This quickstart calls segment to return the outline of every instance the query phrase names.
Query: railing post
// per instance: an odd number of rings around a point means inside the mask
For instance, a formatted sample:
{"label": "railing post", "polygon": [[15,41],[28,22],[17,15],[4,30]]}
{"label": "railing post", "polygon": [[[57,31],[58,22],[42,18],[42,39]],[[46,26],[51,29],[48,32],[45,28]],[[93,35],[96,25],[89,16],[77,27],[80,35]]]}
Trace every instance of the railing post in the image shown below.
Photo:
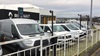
{"label": "railing post", "polygon": [[64,36],[64,56],[66,56],[66,33]]}
{"label": "railing post", "polygon": [[94,30],[91,29],[91,37],[92,41],[91,42],[91,46],[93,46],[93,36],[94,32],[93,34]]}
{"label": "railing post", "polygon": [[98,31],[98,29],[96,29],[96,43],[97,43]]}
{"label": "railing post", "polygon": [[87,50],[87,40],[89,37],[89,30],[87,30],[86,35],[86,52]]}
{"label": "railing post", "polygon": [[98,29],[98,42],[99,40],[99,31],[100,29]]}
{"label": "railing post", "polygon": [[99,42],[100,40],[100,28],[99,31],[98,35],[99,33]]}
{"label": "railing post", "polygon": [[42,37],[40,37],[40,56],[42,56],[42,47],[43,49],[42,42]]}
{"label": "railing post", "polygon": [[99,40],[99,28],[98,30],[98,42]]}
{"label": "railing post", "polygon": [[79,38],[81,37],[78,37],[78,43],[77,52],[77,56],[79,56]]}

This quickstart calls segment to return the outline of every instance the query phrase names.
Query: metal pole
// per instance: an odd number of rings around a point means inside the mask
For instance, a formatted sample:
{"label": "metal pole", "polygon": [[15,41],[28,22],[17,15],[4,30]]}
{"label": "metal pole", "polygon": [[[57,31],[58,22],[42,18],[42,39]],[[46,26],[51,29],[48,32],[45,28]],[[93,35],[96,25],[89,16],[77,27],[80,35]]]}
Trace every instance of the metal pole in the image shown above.
{"label": "metal pole", "polygon": [[[52,43],[50,44],[54,44],[57,43],[57,37],[55,37],[51,39]],[[52,37],[53,35],[53,11],[51,9],[50,12],[52,15]],[[56,45],[52,46],[54,47],[53,50],[54,53],[53,56],[56,56]]]}
{"label": "metal pole", "polygon": [[66,35],[64,35],[64,56],[66,56]]}
{"label": "metal pole", "polygon": [[92,28],[92,14],[93,4],[93,0],[91,0],[90,11],[90,28]]}
{"label": "metal pole", "polygon": [[89,19],[90,21],[89,15],[86,15],[87,19],[87,31],[89,29],[88,24],[89,26]]}
{"label": "metal pole", "polygon": [[78,14],[79,17],[80,15],[80,31],[81,29],[81,23],[82,15]]}
{"label": "metal pole", "polygon": [[53,35],[53,11],[51,9],[50,12],[52,15],[52,37]]}
{"label": "metal pole", "polygon": [[40,37],[40,56],[42,56],[43,52],[42,51],[43,46],[42,48],[42,37]]}
{"label": "metal pole", "polygon": [[78,41],[77,50],[77,56],[79,56],[79,45],[80,47],[79,38],[81,37],[78,37]]}

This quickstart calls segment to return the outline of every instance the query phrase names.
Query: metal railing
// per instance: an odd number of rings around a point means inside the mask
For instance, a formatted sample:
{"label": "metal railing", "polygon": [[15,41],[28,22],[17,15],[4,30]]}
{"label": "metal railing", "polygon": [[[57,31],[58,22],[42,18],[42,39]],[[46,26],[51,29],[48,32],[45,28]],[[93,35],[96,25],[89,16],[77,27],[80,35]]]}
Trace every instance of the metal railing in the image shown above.
{"label": "metal railing", "polygon": [[[86,32],[88,33],[80,38],[79,36],[78,39],[76,41],[69,39],[70,40],[66,40],[66,34],[63,34],[64,38],[63,41],[57,41],[56,43],[50,44],[46,46],[44,46],[42,45],[43,41],[43,38],[42,40],[43,37],[37,37],[40,38],[40,45],[38,46],[28,48],[23,50],[19,50],[15,52],[7,54],[2,55],[5,56],[54,56],[55,52],[56,49],[56,56],[79,56],[82,52],[87,51],[89,47],[91,47],[95,44],[100,41],[100,29],[97,29],[93,30],[93,29]],[[22,41],[29,39],[35,39],[33,38],[28,38],[26,39],[21,39],[9,41],[4,42],[0,42],[1,47],[2,45],[14,43]],[[58,36],[54,36],[48,37],[49,42],[50,40],[50,39],[58,37],[61,37],[61,35],[56,35]]]}

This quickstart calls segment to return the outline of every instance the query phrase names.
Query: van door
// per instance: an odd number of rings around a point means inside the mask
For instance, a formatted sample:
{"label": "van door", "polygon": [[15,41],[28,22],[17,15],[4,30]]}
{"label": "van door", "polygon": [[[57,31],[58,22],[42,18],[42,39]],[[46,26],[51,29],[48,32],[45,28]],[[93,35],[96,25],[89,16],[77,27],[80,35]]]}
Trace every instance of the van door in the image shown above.
{"label": "van door", "polygon": [[[10,40],[14,40],[19,39],[19,35],[15,26],[13,25],[11,25],[11,31],[12,37],[10,37]],[[12,53],[14,51],[17,51],[19,47],[18,46],[18,42],[14,43],[13,43],[6,45],[10,50],[11,48]]]}

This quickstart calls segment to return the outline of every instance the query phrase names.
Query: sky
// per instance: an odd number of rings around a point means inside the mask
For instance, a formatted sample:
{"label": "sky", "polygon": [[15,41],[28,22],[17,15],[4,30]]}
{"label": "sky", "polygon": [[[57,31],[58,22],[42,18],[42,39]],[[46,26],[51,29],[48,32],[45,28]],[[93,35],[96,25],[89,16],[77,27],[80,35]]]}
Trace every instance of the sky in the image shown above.
{"label": "sky", "polygon": [[[91,0],[0,0],[0,4],[26,4],[24,3],[35,5],[42,8],[50,10],[53,10],[57,17],[79,17],[78,14],[80,14],[84,16],[85,15],[90,15],[90,6]],[[93,17],[96,16],[100,16],[100,0],[93,0]]]}

